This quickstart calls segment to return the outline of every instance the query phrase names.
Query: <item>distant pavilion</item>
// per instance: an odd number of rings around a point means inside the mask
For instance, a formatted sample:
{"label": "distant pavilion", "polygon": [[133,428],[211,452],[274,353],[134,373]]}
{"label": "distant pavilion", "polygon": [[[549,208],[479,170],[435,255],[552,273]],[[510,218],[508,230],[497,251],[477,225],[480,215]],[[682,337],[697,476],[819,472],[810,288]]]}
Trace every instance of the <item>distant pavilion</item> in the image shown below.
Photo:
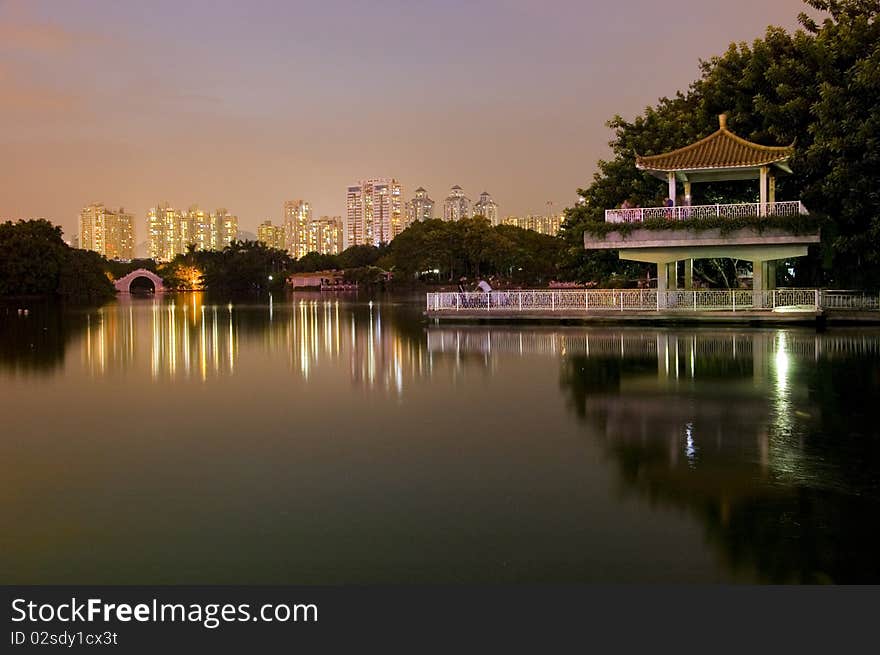
{"label": "distant pavilion", "polygon": [[[792,216],[808,213],[800,201],[776,202],[776,175],[792,173],[788,163],[795,152],[793,146],[764,146],[739,137],[728,129],[726,115],[720,115],[718,131],[692,144],[663,154],[636,157],[636,167],[667,182],[669,200],[666,207],[608,209],[604,220],[609,223],[639,223],[654,219],[674,221],[718,217],[732,218],[778,216]],[[693,263],[695,259],[732,258],[751,261],[753,265],[753,290],[764,291],[775,287],[776,261],[805,256],[809,244],[819,243],[819,233],[796,235],[786,230],[745,228],[722,234],[720,229],[664,229],[637,228],[625,236],[620,232],[612,232],[603,238],[585,234],[585,247],[589,250],[617,249],[621,259],[657,264],[657,290],[678,289],[678,262],[684,262],[684,289],[693,288]],[[758,180],[759,203],[691,206],[691,187],[693,183],[710,183],[735,180]],[[683,185],[684,203],[678,203],[679,182]]]}

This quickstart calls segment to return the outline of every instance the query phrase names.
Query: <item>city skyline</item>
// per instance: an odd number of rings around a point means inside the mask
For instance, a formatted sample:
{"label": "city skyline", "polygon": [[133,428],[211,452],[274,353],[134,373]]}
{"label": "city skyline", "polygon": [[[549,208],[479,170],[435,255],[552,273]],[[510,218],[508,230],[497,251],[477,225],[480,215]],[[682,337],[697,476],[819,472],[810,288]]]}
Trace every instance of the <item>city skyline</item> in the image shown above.
{"label": "city skyline", "polygon": [[[561,209],[576,202],[576,189],[588,183],[611,135],[603,123],[617,113],[630,118],[661,96],[673,94],[697,74],[696,60],[722,53],[731,41],[758,38],[770,22],[791,29],[801,0],[699,3],[671,0],[663,5],[635,1],[605,4],[562,2],[551,12],[532,2],[487,2],[476,5],[365,6],[357,3],[189,3],[155,2],[149,12],[134,4],[91,0],[75,3],[0,1],[0,74],[4,80],[0,110],[0,134],[7,157],[0,164],[0,214],[4,219],[43,216],[62,226],[67,239],[76,235],[79,210],[94,199],[142,217],[155,201],[156,188],[167,198],[201,198],[207,207],[235,206],[243,230],[253,232],[291,194],[307,194],[319,214],[345,215],[340,188],[367,175],[393,171],[409,190],[418,184],[432,190],[439,205],[452,181],[475,193],[489,188],[510,215],[536,214],[551,200]],[[453,51],[423,44],[440,42],[452,23],[460,30],[462,45]],[[401,36],[378,48],[368,36],[383,25]],[[175,44],[174,53],[149,47],[158,31]],[[309,24],[309,34],[297,39],[285,38],[290,24]],[[352,76],[351,71],[374,68],[387,71],[382,78]],[[664,51],[663,66],[647,65],[647,54]],[[452,85],[465,91],[451,96],[439,92]],[[498,27],[487,34],[479,27],[488,20]],[[192,34],[214,34],[216,39],[192,39]],[[493,93],[467,93],[489,87]],[[616,65],[606,66],[611,51]]]}

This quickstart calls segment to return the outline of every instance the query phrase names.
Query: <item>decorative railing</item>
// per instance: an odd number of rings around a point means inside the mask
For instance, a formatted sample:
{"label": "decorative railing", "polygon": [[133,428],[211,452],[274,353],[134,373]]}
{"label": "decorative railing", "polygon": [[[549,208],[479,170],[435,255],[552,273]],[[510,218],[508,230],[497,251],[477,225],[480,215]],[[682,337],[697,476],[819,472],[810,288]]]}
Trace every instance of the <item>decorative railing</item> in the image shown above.
{"label": "decorative railing", "polygon": [[789,311],[850,310],[880,310],[880,296],[853,292],[828,292],[816,289],[779,289],[762,291],[742,290],[668,290],[659,292],[655,289],[609,289],[605,290],[540,290],[477,292],[436,292],[427,294],[426,309],[428,313],[483,312],[525,313],[534,312],[548,313],[580,311],[586,312],[633,311],[726,311],[730,312],[760,310],[783,312]]}
{"label": "decorative railing", "polygon": [[848,311],[875,311],[880,310],[880,295],[874,294],[867,294],[863,292],[855,291],[845,291],[830,290],[822,292],[822,305],[824,309]]}
{"label": "decorative railing", "polygon": [[716,217],[737,218],[751,218],[763,216],[789,216],[804,215],[809,214],[801,201],[786,201],[784,202],[727,204],[619,209],[610,209],[605,211],[605,221],[611,223],[636,223],[654,219],[677,220],[686,220]]}

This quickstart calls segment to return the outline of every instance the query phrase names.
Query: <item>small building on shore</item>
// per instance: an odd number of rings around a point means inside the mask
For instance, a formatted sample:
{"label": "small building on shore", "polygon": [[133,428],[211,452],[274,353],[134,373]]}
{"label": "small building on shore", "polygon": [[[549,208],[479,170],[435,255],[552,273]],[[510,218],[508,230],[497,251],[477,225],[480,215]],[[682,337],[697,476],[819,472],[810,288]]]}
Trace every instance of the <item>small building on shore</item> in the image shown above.
{"label": "small building on shore", "polygon": [[357,288],[357,283],[348,283],[345,281],[344,272],[339,270],[327,271],[296,273],[287,278],[287,285],[294,289],[327,290],[348,290]]}

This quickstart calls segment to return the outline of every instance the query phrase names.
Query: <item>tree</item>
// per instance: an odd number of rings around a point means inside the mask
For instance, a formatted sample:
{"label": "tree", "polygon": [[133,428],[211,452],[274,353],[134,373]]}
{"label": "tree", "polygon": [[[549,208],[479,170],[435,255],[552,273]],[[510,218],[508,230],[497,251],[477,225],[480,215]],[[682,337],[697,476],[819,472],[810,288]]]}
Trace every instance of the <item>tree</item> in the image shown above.
{"label": "tree", "polygon": [[89,251],[72,249],[63,242],[61,228],[43,219],[0,223],[0,296],[30,295],[53,296],[76,302],[98,302],[113,296],[114,290],[106,271],[107,262],[101,255]]}

